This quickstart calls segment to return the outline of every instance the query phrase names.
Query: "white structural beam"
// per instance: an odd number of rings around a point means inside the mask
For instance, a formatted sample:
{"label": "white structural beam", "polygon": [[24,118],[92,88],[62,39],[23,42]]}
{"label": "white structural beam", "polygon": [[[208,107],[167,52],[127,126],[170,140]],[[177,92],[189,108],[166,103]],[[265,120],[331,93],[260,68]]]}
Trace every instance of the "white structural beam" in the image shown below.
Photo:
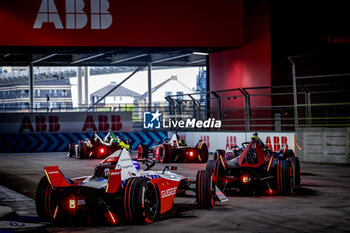
{"label": "white structural beam", "polygon": [[48,56],[39,57],[35,58],[32,62],[32,64],[34,64],[48,59],[57,55],[55,52],[54,54],[46,55]]}
{"label": "white structural beam", "polygon": [[89,100],[88,85],[88,81],[90,73],[89,71],[89,67],[87,66],[85,66],[84,75],[84,102],[85,106],[88,106]]}
{"label": "white structural beam", "polygon": [[71,62],[71,64],[75,64],[85,61],[89,60],[105,55],[104,53],[101,53],[99,54],[92,55],[88,56],[76,55],[74,56],[74,60],[75,61]]}
{"label": "white structural beam", "polygon": [[152,76],[151,78],[152,65],[150,64],[148,64],[148,105],[149,111],[151,111],[152,103]]}
{"label": "white structural beam", "polygon": [[33,111],[34,103],[34,77],[33,68],[33,64],[30,64],[29,67],[29,107],[31,112]]}
{"label": "white structural beam", "polygon": [[79,109],[82,105],[82,67],[78,67],[77,70],[77,86],[78,102],[78,107]]}
{"label": "white structural beam", "polygon": [[114,60],[109,64],[114,64],[123,62],[136,59],[142,57],[147,56],[147,54],[140,54],[142,55],[138,55],[129,57],[122,58],[120,59],[114,58]]}

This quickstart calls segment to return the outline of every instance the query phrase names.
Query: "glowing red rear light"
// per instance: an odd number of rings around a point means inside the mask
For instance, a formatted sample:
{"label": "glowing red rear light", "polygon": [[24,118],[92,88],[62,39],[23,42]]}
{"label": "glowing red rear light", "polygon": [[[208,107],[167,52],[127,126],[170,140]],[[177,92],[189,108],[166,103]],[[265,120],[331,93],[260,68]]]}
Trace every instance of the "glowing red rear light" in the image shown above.
{"label": "glowing red rear light", "polygon": [[100,151],[100,153],[104,153],[105,152],[104,148],[101,148]]}
{"label": "glowing red rear light", "polygon": [[249,177],[247,176],[242,176],[242,182],[244,183],[248,183],[249,181]]}
{"label": "glowing red rear light", "polygon": [[189,154],[191,157],[195,154],[193,152],[192,150]]}
{"label": "glowing red rear light", "polygon": [[76,201],[74,199],[70,199],[69,202],[69,208],[71,209],[75,209],[76,207]]}

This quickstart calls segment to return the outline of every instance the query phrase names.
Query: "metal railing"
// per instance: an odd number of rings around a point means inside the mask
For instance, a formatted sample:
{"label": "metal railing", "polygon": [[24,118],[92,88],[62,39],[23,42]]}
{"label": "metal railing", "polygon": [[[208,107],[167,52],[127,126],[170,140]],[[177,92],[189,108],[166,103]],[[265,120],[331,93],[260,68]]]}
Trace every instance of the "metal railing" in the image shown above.
{"label": "metal railing", "polygon": [[[295,131],[296,127],[350,127],[350,89],[345,85],[335,85],[334,82],[326,84],[319,83],[315,84],[313,82],[308,83],[298,84],[296,89],[297,105],[294,104],[294,91],[292,86],[253,87],[195,93],[167,96],[166,101],[161,104],[152,104],[150,107],[147,103],[129,104],[99,104],[89,109],[89,106],[82,106],[78,108],[74,108],[67,106],[58,106],[58,108],[33,108],[32,112],[64,112],[87,111],[129,111],[133,113],[132,118],[135,130],[142,130],[143,116],[144,112],[158,110],[162,113],[164,118],[178,119],[195,118],[198,120],[206,120],[209,118],[214,118],[222,121],[222,125],[221,129],[213,129],[211,130],[230,131]],[[0,112],[29,112],[30,108],[2,108]],[[208,96],[210,99],[201,99],[200,96]],[[295,108],[297,111],[297,118],[295,118]],[[210,109],[206,104],[210,102]]]}

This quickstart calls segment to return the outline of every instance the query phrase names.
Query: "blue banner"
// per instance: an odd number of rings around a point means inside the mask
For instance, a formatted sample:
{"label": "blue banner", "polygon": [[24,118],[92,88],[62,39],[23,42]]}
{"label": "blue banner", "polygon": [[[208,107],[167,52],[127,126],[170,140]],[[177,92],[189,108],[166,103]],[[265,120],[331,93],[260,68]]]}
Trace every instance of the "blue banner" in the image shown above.
{"label": "blue banner", "polygon": [[[77,142],[86,138],[90,138],[93,133],[44,133],[22,134],[0,134],[0,153],[10,153],[33,152],[68,152],[69,143],[73,142]],[[113,133],[117,136],[132,140],[131,141],[133,150],[137,149],[139,144],[147,144],[149,148],[157,142],[161,142],[163,139],[167,138],[167,132],[135,132],[133,133],[127,132],[123,133]],[[106,133],[98,133],[101,138],[105,137]]]}

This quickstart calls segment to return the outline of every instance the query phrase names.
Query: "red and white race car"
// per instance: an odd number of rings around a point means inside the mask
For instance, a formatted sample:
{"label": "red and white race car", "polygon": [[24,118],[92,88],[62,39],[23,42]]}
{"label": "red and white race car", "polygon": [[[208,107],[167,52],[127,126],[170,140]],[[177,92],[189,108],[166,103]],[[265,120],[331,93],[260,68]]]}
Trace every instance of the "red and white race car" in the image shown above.
{"label": "red and white race car", "polygon": [[203,170],[197,172],[196,182],[193,182],[181,175],[176,174],[170,171],[167,165],[163,171],[153,171],[149,169],[155,165],[155,161],[145,160],[146,169],[141,170],[137,162],[132,160],[129,153],[126,149],[122,149],[115,152],[104,160],[96,167],[94,175],[75,178],[71,179],[65,176],[57,166],[44,167],[44,170],[46,175],[42,178],[37,188],[36,197],[36,207],[38,215],[43,221],[49,221],[61,223],[72,223],[83,222],[92,223],[96,221],[104,220],[113,225],[123,221],[134,223],[148,224],[153,222],[162,214],[166,213],[172,209],[175,196],[179,195],[186,196],[186,191],[191,191],[196,193],[196,202],[199,208],[213,208],[216,195],[220,201],[226,201],[227,199],[215,185],[212,173]]}
{"label": "red and white race car", "polygon": [[202,163],[206,163],[208,159],[208,148],[206,144],[205,144],[203,140],[199,140],[196,146],[192,147],[188,146],[184,140],[175,132],[172,136],[170,140],[165,138],[164,142],[152,147],[150,151],[147,145],[143,144],[139,145],[137,152],[138,154],[138,159],[140,160],[149,158],[149,153],[152,152],[153,154],[152,160],[153,159],[162,163],[179,162],[187,162],[191,163],[195,162]]}
{"label": "red and white race car", "polygon": [[73,142],[69,144],[69,151],[67,156],[76,158],[81,159],[101,159],[105,158],[110,155],[114,152],[120,149],[124,148],[129,149],[132,142],[128,139],[124,139],[114,135],[112,131],[110,131],[103,140],[98,134],[99,133],[94,132],[91,137],[84,140],[80,140],[77,144]]}

